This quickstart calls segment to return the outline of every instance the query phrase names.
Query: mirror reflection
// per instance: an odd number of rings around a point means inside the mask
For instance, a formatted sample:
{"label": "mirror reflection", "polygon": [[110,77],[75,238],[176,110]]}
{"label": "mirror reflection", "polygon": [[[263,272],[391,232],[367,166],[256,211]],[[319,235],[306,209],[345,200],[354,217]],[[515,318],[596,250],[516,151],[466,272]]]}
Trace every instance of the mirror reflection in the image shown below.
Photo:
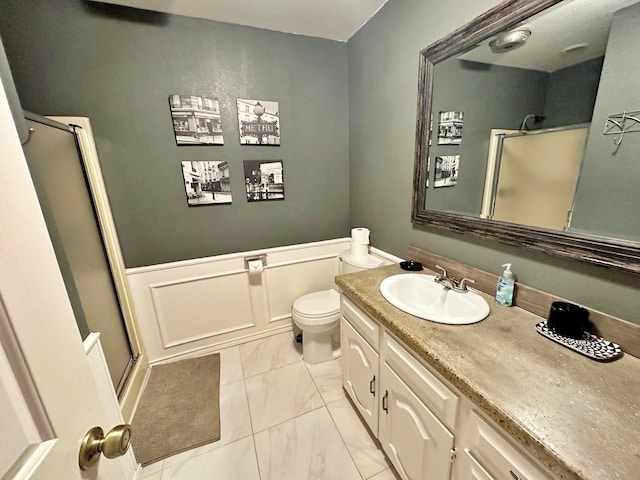
{"label": "mirror reflection", "polygon": [[635,53],[640,45],[640,3],[636,0],[566,0],[534,17],[486,39],[469,50],[434,64],[431,129],[425,209],[561,231],[591,234],[621,239],[640,240],[640,227],[635,210],[640,203],[640,189],[637,184],[640,171],[640,86],[640,57]]}

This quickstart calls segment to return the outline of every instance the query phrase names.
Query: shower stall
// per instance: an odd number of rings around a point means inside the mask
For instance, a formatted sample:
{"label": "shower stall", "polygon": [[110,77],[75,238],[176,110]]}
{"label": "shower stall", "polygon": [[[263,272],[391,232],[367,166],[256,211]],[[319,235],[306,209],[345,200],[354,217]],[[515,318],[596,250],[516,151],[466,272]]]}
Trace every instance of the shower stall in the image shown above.
{"label": "shower stall", "polygon": [[549,229],[564,231],[569,228],[576,188],[578,183],[585,145],[590,124],[580,124],[563,127],[527,131],[499,130],[491,130],[488,162],[481,214],[483,218]]}

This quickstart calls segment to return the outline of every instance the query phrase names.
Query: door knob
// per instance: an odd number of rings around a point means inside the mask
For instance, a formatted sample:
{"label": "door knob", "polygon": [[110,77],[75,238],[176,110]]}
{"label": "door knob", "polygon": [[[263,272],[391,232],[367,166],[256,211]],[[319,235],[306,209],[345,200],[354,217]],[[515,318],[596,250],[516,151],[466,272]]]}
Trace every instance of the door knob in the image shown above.
{"label": "door knob", "polygon": [[81,444],[79,456],[79,465],[82,470],[87,470],[97,463],[101,453],[108,458],[115,458],[125,454],[129,448],[131,433],[131,426],[128,424],[114,426],[105,436],[103,429],[97,426],[89,430],[83,439]]}

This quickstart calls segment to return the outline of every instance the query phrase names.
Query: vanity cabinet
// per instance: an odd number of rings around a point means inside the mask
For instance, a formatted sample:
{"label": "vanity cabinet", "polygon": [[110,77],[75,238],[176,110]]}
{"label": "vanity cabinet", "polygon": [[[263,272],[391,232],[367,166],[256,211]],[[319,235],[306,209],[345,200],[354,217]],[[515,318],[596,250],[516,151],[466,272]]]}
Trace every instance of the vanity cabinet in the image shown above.
{"label": "vanity cabinet", "polygon": [[347,298],[343,296],[341,302],[342,317],[341,326],[343,385],[352,402],[380,444],[402,480],[554,480],[520,451],[498,428],[491,425],[480,416],[472,403],[418,359],[400,342]]}

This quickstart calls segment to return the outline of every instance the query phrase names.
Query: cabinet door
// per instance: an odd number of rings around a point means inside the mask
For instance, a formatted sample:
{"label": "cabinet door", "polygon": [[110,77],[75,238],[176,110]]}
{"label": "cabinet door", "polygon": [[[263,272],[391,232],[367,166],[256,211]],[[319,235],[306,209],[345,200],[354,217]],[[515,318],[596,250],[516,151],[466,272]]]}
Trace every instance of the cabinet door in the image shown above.
{"label": "cabinet door", "polygon": [[343,372],[343,385],[347,393],[374,435],[378,433],[378,407],[377,402],[378,394],[377,390],[379,378],[378,371],[379,357],[377,353],[355,330],[343,317],[341,321],[341,361]]}
{"label": "cabinet door", "polygon": [[460,480],[495,480],[475,459],[468,449],[465,449],[459,459],[457,467],[459,473],[457,477]]}
{"label": "cabinet door", "polygon": [[381,367],[381,393],[382,397],[379,424],[379,439],[386,453],[403,480],[448,480],[450,476],[454,441],[454,436],[435,416],[388,365],[384,364]]}

